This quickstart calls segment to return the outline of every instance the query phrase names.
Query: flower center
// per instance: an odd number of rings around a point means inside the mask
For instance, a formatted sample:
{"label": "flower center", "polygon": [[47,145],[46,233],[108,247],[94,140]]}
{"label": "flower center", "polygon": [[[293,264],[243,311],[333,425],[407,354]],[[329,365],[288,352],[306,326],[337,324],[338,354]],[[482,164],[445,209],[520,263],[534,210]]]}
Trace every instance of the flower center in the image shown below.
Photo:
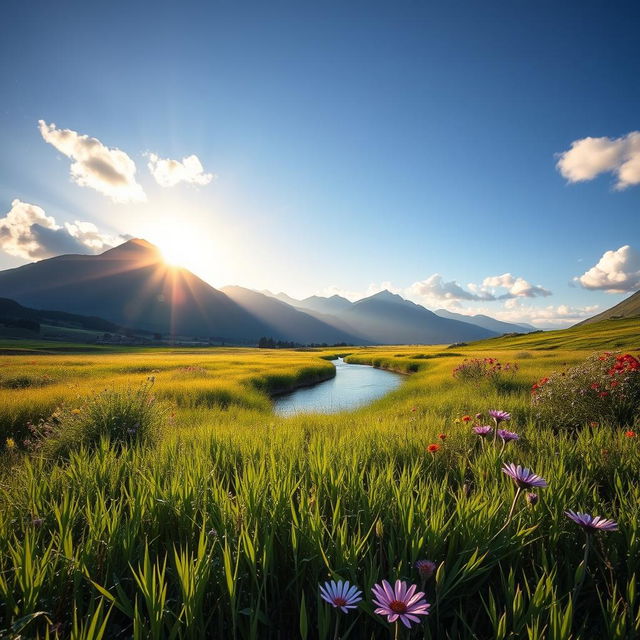
{"label": "flower center", "polygon": [[402,601],[394,600],[389,604],[389,608],[395,613],[400,614],[407,612],[407,607],[406,603]]}
{"label": "flower center", "polygon": [[347,604],[347,600],[342,597],[338,596],[333,599],[335,606],[340,607],[344,606]]}

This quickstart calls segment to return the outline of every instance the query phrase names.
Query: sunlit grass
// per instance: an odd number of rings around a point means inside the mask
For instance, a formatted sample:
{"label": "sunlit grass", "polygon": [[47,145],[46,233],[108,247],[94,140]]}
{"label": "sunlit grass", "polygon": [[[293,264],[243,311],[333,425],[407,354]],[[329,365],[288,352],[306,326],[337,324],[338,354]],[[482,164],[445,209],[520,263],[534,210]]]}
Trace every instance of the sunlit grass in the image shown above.
{"label": "sunlit grass", "polygon": [[[284,418],[272,414],[268,393],[331,373],[329,353],[232,349],[0,357],[0,411],[3,438],[20,436],[25,420],[51,411],[61,402],[70,407],[104,388],[133,388],[152,375],[154,393],[171,418],[162,441],[152,446],[125,445],[117,448],[104,439],[93,452],[81,447],[51,460],[15,449],[4,451],[0,490],[0,630],[13,626],[26,637],[45,637],[52,623],[62,637],[105,637],[166,638],[331,638],[333,631],[333,611],[319,599],[318,584],[329,579],[347,579],[363,588],[366,603],[341,626],[343,638],[385,638],[391,633],[372,612],[369,587],[383,578],[421,582],[413,563],[423,557],[439,564],[424,590],[433,610],[411,637],[481,639],[635,638],[640,634],[640,603],[635,584],[640,567],[638,441],[618,426],[601,424],[572,433],[535,420],[530,401],[530,384],[549,372],[582,361],[590,351],[499,347],[490,356],[520,365],[508,386],[460,383],[451,372],[463,359],[488,354],[474,345],[457,349],[438,347],[384,347],[354,350],[348,359],[411,373],[396,391],[357,412]],[[522,439],[501,449],[475,436],[461,417],[494,408],[512,412],[510,426]],[[548,480],[535,507],[519,501],[513,519],[505,526],[515,487],[500,469],[504,462],[523,464]],[[568,508],[617,519],[620,531],[598,535],[586,574],[582,566],[584,536],[563,513]],[[52,377],[54,383],[18,388],[1,387],[8,376]],[[429,443],[440,445],[435,453],[426,452]]]}

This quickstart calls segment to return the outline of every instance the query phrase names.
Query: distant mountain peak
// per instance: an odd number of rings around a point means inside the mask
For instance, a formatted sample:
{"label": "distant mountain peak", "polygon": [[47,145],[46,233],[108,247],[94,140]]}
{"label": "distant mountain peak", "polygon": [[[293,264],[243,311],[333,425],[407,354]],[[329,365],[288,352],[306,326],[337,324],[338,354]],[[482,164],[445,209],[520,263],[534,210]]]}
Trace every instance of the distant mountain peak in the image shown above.
{"label": "distant mountain peak", "polygon": [[159,248],[146,240],[141,238],[133,238],[100,254],[109,257],[113,257],[129,259],[139,259],[144,258],[148,260],[158,261],[162,261],[162,253]]}
{"label": "distant mountain peak", "polygon": [[392,302],[406,302],[404,298],[397,294],[393,293],[387,289],[385,289],[371,296],[370,295],[370,299],[382,300]]}

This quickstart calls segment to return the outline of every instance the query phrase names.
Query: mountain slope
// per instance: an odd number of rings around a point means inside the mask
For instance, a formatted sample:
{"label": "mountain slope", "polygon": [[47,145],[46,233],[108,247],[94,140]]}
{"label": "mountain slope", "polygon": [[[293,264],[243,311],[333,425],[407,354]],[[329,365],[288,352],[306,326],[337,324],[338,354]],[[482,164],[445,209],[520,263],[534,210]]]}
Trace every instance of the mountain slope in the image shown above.
{"label": "mountain slope", "polygon": [[496,336],[495,332],[464,322],[443,318],[424,308],[388,291],[383,291],[370,297],[357,301],[339,316],[374,343],[385,344],[440,344],[483,339]]}
{"label": "mountain slope", "polygon": [[537,330],[530,325],[523,325],[512,323],[504,322],[482,314],[477,314],[472,316],[468,316],[443,309],[439,309],[435,311],[438,316],[450,319],[457,320],[478,326],[494,332],[498,334],[511,333],[515,332],[522,333],[528,333]]}
{"label": "mountain slope", "polygon": [[51,322],[64,323],[77,326],[83,329],[110,332],[119,331],[121,327],[104,319],[93,316],[88,316],[73,314],[61,311],[34,309],[22,306],[13,300],[5,298],[0,298],[0,324],[10,320],[31,320],[40,323],[47,323]]}
{"label": "mountain slope", "polygon": [[338,315],[352,307],[353,303],[347,299],[338,295],[334,295],[330,297],[323,297],[314,295],[298,302],[297,306],[302,308],[320,313]]}
{"label": "mountain slope", "polygon": [[158,249],[144,240],[134,239],[99,255],[64,255],[0,272],[0,296],[8,297],[28,306],[58,310],[85,315],[99,316],[117,324],[156,332],[195,336],[211,336],[240,341],[256,341],[267,329],[266,325],[229,298],[187,270],[166,265]]}
{"label": "mountain slope", "polygon": [[367,342],[360,337],[343,330],[275,298],[252,290],[237,286],[222,287],[221,291],[242,307],[267,324],[271,329],[270,333],[265,334],[269,337],[279,337],[286,336],[288,340],[305,344],[316,342],[332,344],[342,342],[353,344],[362,344]]}
{"label": "mountain slope", "polygon": [[640,317],[640,290],[618,304],[603,312],[597,315],[582,321],[573,326],[579,326],[599,322],[603,320]]}

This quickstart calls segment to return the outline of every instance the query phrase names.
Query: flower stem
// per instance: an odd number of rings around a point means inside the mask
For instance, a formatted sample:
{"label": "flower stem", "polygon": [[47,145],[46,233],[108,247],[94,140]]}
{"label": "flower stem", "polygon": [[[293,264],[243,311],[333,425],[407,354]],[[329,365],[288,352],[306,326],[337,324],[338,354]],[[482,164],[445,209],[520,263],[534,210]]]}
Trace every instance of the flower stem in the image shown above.
{"label": "flower stem", "polygon": [[587,532],[586,538],[584,554],[582,563],[583,569],[581,577],[579,581],[575,586],[573,592],[573,599],[574,607],[576,602],[582,588],[586,574],[587,570],[587,565],[590,551],[591,543],[591,535]]}
{"label": "flower stem", "polygon": [[396,621],[395,625],[394,640],[398,640],[399,636],[399,623]]}
{"label": "flower stem", "polygon": [[340,614],[336,612],[336,619],[334,635],[334,640],[338,640],[339,638],[339,632]]}
{"label": "flower stem", "polygon": [[518,498],[522,491],[522,487],[518,487],[515,493],[513,501],[508,515],[506,520],[504,524],[498,532],[491,538],[490,542],[494,540],[505,530],[511,521],[515,508]]}

